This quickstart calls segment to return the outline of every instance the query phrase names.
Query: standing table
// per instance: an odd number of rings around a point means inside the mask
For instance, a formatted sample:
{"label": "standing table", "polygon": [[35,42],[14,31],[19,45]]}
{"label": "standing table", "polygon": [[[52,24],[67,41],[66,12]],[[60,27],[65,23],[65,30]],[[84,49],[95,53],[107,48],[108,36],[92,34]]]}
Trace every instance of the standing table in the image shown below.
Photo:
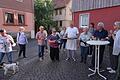
{"label": "standing table", "polygon": [[87,41],[87,44],[94,45],[95,47],[95,69],[93,70],[89,68],[89,70],[93,72],[93,73],[88,75],[88,77],[89,77],[96,74],[96,73],[100,76],[106,80],[107,78],[101,74],[100,75],[99,64],[99,55],[100,49],[100,45],[106,45],[110,43],[109,41],[105,41],[95,40],[90,40],[92,41]]}

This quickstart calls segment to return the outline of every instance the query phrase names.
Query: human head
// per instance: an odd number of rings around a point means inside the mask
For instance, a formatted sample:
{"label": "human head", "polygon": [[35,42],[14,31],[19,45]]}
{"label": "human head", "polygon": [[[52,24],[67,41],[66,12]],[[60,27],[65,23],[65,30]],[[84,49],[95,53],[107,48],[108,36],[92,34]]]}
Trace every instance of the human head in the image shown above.
{"label": "human head", "polygon": [[113,32],[113,30],[110,30],[109,33],[112,34]]}
{"label": "human head", "polygon": [[71,21],[70,26],[72,29],[74,26],[74,25],[73,21]]}
{"label": "human head", "polygon": [[44,31],[44,26],[40,26],[39,29],[40,31]]}
{"label": "human head", "polygon": [[90,28],[94,28],[94,23],[90,23],[89,27],[90,25]]}
{"label": "human head", "polygon": [[6,34],[6,30],[4,29],[0,29],[0,34],[3,36],[7,35]]}
{"label": "human head", "polygon": [[52,34],[56,34],[56,29],[54,28],[52,28]]}
{"label": "human head", "polygon": [[83,28],[83,32],[88,32],[89,28],[88,27],[84,27],[86,28]]}
{"label": "human head", "polygon": [[97,25],[97,29],[100,30],[102,30],[104,27],[104,23],[103,22],[99,22]]}
{"label": "human head", "polygon": [[66,29],[65,25],[63,28],[62,26],[62,30],[66,30]]}
{"label": "human head", "polygon": [[120,21],[116,21],[114,24],[114,28],[116,29],[120,29]]}
{"label": "human head", "polygon": [[1,36],[4,31],[3,29],[0,29],[0,34]]}
{"label": "human head", "polygon": [[22,32],[26,29],[23,27],[19,27],[19,31]]}

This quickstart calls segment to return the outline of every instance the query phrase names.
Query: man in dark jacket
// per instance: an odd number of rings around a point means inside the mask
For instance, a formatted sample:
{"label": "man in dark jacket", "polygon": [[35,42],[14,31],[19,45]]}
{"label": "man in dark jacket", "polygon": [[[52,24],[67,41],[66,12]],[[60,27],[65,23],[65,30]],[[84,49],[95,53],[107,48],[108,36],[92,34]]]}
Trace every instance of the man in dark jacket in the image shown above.
{"label": "man in dark jacket", "polygon": [[[108,33],[104,28],[104,23],[103,22],[99,22],[97,26],[97,31],[96,29],[93,35],[93,39],[98,40],[105,40],[108,35]],[[101,66],[103,59],[104,52],[105,48],[105,45],[101,45],[100,48],[100,52],[99,56],[100,54],[99,59],[99,63]],[[92,57],[92,61],[91,61],[93,68],[95,64],[95,53],[93,53]]]}

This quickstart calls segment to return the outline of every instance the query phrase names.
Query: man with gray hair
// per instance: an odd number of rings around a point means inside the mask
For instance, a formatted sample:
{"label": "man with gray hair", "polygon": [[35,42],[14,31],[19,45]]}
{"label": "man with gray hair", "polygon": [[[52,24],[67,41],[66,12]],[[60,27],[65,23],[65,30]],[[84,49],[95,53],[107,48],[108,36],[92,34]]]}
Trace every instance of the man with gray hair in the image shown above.
{"label": "man with gray hair", "polygon": [[41,26],[40,25],[39,30],[36,35],[36,37],[38,44],[38,56],[40,61],[42,61],[44,58],[44,49],[45,45],[46,33],[44,32],[44,28],[45,27]]}
{"label": "man with gray hair", "polygon": [[[96,40],[105,40],[108,35],[108,33],[104,28],[104,23],[103,22],[99,22],[97,25],[97,29],[95,31],[93,35],[93,39]],[[100,57],[99,55],[100,62],[99,60],[100,66],[102,64],[104,52],[105,49],[105,45],[101,45],[100,48]],[[95,53],[93,53],[92,57],[92,61],[91,61],[93,68],[95,64]]]}

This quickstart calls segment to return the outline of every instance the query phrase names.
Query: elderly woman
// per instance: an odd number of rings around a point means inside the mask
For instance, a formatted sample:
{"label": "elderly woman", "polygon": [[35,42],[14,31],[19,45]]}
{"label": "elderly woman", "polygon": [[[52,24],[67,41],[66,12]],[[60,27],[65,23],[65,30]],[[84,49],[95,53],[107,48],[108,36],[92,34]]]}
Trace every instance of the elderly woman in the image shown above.
{"label": "elderly woman", "polygon": [[66,29],[66,27],[63,27],[60,33],[61,42],[60,47],[61,50],[63,44],[63,48],[65,51],[65,47],[66,45],[67,39],[64,38]]}
{"label": "elderly woman", "polygon": [[83,28],[83,32],[81,33],[79,38],[80,42],[80,47],[81,51],[80,49],[81,53],[81,62],[82,62],[86,63],[88,52],[89,54],[89,46],[86,42],[91,39],[92,35],[88,30],[90,29],[87,28]]}
{"label": "elderly woman", "polygon": [[115,25],[117,28],[116,36],[115,36],[113,50],[113,55],[115,55],[119,57],[118,63],[118,67],[117,72],[116,80],[120,80],[120,22],[115,22]]}
{"label": "elderly woman", "polygon": [[60,37],[56,34],[56,29],[53,28],[52,30],[52,34],[48,37],[48,42],[50,46],[50,57],[52,61],[56,61],[55,60],[59,61],[59,41]]}
{"label": "elderly woman", "polygon": [[26,58],[26,45],[28,42],[26,35],[24,32],[25,28],[24,27],[20,27],[19,30],[19,32],[17,34],[17,44],[19,45],[19,49],[20,48],[18,57],[20,57],[23,52],[23,58]]}

